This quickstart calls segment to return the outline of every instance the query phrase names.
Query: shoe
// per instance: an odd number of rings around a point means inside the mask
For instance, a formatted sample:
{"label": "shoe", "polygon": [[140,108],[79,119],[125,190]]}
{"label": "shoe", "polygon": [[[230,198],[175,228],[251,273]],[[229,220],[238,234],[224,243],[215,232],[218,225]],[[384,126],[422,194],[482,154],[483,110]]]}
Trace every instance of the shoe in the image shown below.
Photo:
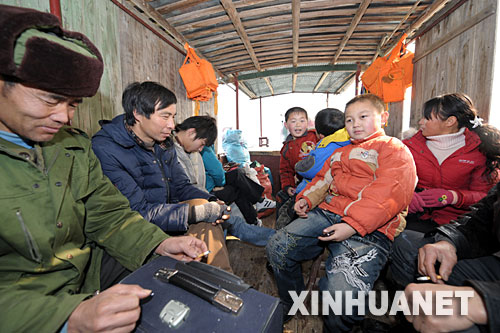
{"label": "shoe", "polygon": [[257,218],[256,220],[256,224],[255,225],[259,226],[257,227],[262,227],[263,224],[261,219]]}
{"label": "shoe", "polygon": [[290,321],[290,320],[294,318],[294,315],[289,315],[288,312],[290,311],[291,307],[291,305],[288,305],[282,302],[279,302],[282,304],[283,310],[283,324],[285,324]]}
{"label": "shoe", "polygon": [[268,263],[270,262],[266,260],[266,270],[272,275],[274,275],[274,272],[272,267],[270,263]]}
{"label": "shoe", "polygon": [[275,201],[264,198],[265,199],[261,202],[257,202],[256,204],[256,208],[257,212],[259,212],[266,209],[274,208],[276,207],[276,203]]}
{"label": "shoe", "polygon": [[390,332],[391,330],[391,325],[388,324],[378,320],[371,318],[365,318],[361,324],[361,329],[363,333],[381,333]]}

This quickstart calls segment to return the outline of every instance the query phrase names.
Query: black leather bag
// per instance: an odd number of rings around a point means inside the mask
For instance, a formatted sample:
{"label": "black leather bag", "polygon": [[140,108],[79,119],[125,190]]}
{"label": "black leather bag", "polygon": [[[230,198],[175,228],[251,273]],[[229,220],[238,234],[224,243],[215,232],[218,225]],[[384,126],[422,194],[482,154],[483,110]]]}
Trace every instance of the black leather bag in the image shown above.
{"label": "black leather bag", "polygon": [[[209,265],[196,262],[186,264],[167,257],[159,257],[135,271],[120,282],[126,284],[137,284],[144,288],[153,290],[154,296],[144,300],[141,306],[141,318],[136,329],[137,332],[225,332],[229,333],[256,332],[282,332],[282,308],[278,298],[259,292],[251,288],[236,276]],[[212,289],[223,289],[241,298],[243,304],[237,313],[225,311],[193,293],[155,276],[159,270],[166,271],[178,270],[183,275],[190,275],[197,279],[201,280]],[[177,328],[171,328],[161,320],[160,314],[165,305],[171,300],[175,300],[184,304],[190,309],[188,316]]]}

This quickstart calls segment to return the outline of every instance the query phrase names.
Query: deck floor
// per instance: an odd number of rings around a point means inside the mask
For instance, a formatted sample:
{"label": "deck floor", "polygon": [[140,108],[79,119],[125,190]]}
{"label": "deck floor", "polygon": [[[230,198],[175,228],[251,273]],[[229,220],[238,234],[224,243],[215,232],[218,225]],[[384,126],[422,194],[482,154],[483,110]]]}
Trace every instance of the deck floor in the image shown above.
{"label": "deck floor", "polygon": [[[259,247],[237,240],[228,240],[227,245],[229,252],[231,263],[234,273],[240,277],[259,291],[273,296],[278,297],[276,284],[273,275],[267,271],[266,266],[267,261],[264,247]],[[390,316],[387,314],[381,317],[374,317],[368,314],[365,321],[351,330],[351,333],[372,332],[389,332],[393,333],[406,332],[410,333],[415,332],[409,323],[399,317]],[[323,331],[323,323],[320,316],[305,316],[298,314],[295,317],[283,326],[283,332],[288,333],[311,333]],[[273,227],[275,222],[275,213],[262,219],[264,227]],[[312,261],[302,264],[303,272],[305,281],[307,281]],[[386,290],[384,282],[376,281],[374,290]],[[373,328],[373,322],[383,323],[382,328],[376,323]],[[325,273],[320,271],[320,275]]]}
{"label": "deck floor", "polygon": [[[267,261],[264,247],[259,247],[237,240],[228,240],[227,245],[230,256],[230,260],[234,273],[251,285],[257,290],[270,295],[278,297],[277,289],[273,276],[267,271],[266,266]],[[284,332],[289,333],[306,333],[322,332],[322,319],[318,316],[303,316],[298,314],[294,318],[284,325]],[[264,227],[273,227],[275,220],[275,213],[262,219]],[[304,275],[309,273],[307,262],[304,266]]]}

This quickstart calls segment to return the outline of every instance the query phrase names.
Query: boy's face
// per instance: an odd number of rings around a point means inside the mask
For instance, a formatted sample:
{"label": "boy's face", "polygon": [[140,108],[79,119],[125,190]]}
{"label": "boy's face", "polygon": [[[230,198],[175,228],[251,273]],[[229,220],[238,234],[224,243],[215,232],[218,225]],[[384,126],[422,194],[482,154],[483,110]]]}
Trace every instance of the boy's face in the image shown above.
{"label": "boy's face", "polygon": [[197,133],[195,128],[190,128],[186,130],[186,134],[183,141],[182,142],[182,146],[187,153],[197,152],[195,151],[201,152],[203,148],[206,144],[207,139],[205,138],[196,138]]}
{"label": "boy's face", "polygon": [[345,113],[345,126],[351,139],[364,139],[377,131],[388,121],[388,113],[385,111],[380,114],[370,101],[366,100],[362,100],[348,106]]}
{"label": "boy's face", "polygon": [[289,115],[289,119],[285,122],[285,126],[292,136],[295,138],[301,137],[306,132],[308,124],[308,120],[306,115],[302,112],[294,112]]}

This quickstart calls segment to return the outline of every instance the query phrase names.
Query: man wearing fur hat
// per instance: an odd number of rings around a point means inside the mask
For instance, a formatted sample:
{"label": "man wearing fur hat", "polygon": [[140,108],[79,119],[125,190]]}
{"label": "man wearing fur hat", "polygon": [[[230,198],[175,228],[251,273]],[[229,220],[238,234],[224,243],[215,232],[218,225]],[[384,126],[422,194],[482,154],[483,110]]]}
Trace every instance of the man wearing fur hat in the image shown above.
{"label": "man wearing fur hat", "polygon": [[[0,5],[0,278],[0,332],[36,331],[51,332],[60,331],[131,331],[140,315],[139,301],[152,292],[138,286],[122,285],[111,286],[123,277],[123,266],[129,270],[134,270],[154,255],[167,255],[180,259],[191,260],[206,250],[206,244],[190,236],[172,238],[131,210],[127,201],[102,173],[100,165],[85,134],[66,125],[72,118],[76,108],[83,98],[93,96],[98,88],[103,69],[102,58],[95,46],[82,34],[63,30],[58,19],[53,15],[29,9]],[[101,264],[104,251],[120,263],[119,267]]]}

